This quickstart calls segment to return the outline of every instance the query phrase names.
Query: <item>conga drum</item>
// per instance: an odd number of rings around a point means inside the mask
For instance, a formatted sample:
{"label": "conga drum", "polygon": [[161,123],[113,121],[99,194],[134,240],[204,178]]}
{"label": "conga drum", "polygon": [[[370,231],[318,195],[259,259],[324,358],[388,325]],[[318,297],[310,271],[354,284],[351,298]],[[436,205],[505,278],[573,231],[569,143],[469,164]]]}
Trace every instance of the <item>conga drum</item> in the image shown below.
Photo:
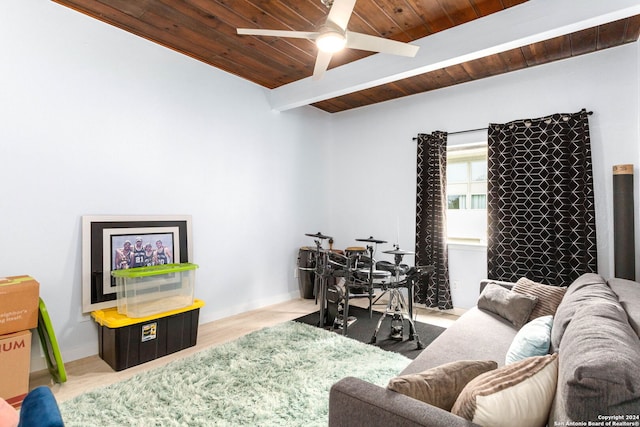
{"label": "conga drum", "polygon": [[314,247],[301,247],[299,250],[297,262],[298,274],[298,283],[301,297],[305,299],[314,299],[315,270],[316,266],[316,253],[317,249]]}

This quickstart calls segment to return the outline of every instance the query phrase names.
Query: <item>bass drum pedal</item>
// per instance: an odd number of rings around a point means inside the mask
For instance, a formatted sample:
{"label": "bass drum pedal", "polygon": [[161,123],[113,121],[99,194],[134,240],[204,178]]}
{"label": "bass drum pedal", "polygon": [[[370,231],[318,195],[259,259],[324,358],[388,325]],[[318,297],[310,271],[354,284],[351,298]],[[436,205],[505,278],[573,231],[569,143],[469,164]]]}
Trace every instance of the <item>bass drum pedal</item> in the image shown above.
{"label": "bass drum pedal", "polygon": [[[327,289],[327,320],[326,324],[330,324],[333,325],[333,329],[342,329],[344,320],[344,291],[338,286],[332,286]],[[349,316],[348,322],[348,326],[351,326],[357,319],[353,316]]]}
{"label": "bass drum pedal", "polygon": [[398,341],[403,341],[403,320],[402,315],[398,313],[394,313],[391,322],[391,326],[390,339]]}

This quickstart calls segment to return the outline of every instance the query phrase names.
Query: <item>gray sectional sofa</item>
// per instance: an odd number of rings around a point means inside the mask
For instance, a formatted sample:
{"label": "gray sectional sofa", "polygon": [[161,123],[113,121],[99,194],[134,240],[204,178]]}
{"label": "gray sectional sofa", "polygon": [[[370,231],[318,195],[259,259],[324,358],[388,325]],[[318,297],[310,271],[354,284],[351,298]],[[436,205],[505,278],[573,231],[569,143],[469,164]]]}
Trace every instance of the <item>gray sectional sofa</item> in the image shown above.
{"label": "gray sectional sofa", "polygon": [[[550,353],[557,353],[557,379],[550,409],[545,418],[549,426],[589,425],[640,425],[640,283],[621,279],[606,280],[596,274],[584,274],[567,288],[555,309],[550,335]],[[330,392],[329,426],[362,426],[478,426],[470,420],[411,397],[352,377],[347,377],[334,384]],[[476,306],[464,314],[408,365],[400,375],[416,374],[454,361],[491,360],[497,362],[498,370],[505,366],[505,357],[520,328],[502,315]],[[513,420],[505,420],[505,425],[522,425]],[[502,282],[500,286],[509,289],[516,285]],[[481,286],[481,300],[486,292],[484,282]]]}

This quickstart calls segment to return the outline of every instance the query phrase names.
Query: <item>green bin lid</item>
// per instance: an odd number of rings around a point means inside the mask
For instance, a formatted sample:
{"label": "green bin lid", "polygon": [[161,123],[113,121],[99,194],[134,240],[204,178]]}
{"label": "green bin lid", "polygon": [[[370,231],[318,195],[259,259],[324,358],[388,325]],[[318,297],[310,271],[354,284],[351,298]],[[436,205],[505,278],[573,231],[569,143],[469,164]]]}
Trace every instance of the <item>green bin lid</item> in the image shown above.
{"label": "green bin lid", "polygon": [[191,270],[198,268],[198,265],[190,263],[178,263],[174,264],[169,264],[141,267],[119,270],[115,270],[111,272],[111,275],[115,277],[132,278],[146,277],[151,276],[174,273]]}

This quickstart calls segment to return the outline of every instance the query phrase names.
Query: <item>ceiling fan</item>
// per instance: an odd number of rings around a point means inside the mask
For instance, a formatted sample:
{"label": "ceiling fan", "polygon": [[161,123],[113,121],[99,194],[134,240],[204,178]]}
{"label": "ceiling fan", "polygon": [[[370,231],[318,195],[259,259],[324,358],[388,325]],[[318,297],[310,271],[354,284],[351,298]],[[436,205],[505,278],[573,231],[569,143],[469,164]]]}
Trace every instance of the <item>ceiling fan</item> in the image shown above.
{"label": "ceiling fan", "polygon": [[418,46],[347,30],[347,26],[357,0],[320,0],[323,4],[330,9],[325,23],[319,27],[318,31],[297,31],[241,28],[237,29],[237,33],[241,35],[271,36],[278,37],[304,38],[314,41],[318,49],[313,75],[314,80],[321,79],[328,67],[333,54],[344,48],[350,48],[410,57],[414,57],[418,50]]}

